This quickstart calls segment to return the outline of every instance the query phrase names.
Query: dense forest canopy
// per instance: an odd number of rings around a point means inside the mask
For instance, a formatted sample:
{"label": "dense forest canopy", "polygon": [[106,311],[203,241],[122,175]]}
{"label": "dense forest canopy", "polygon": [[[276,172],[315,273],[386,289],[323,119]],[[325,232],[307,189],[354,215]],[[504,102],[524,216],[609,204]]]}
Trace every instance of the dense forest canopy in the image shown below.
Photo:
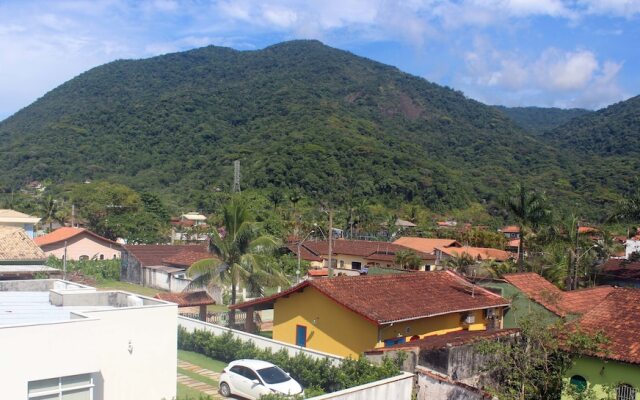
{"label": "dense forest canopy", "polygon": [[57,183],[107,179],[146,192],[156,193],[171,203],[199,207],[208,193],[229,192],[233,175],[232,161],[241,159],[243,188],[304,194],[308,199],[345,205],[364,199],[391,206],[411,203],[439,212],[480,203],[490,208],[517,182],[545,191],[558,207],[596,216],[620,196],[627,183],[625,176],[638,165],[620,163],[594,177],[577,150],[560,147],[561,140],[528,134],[501,111],[468,98],[461,93],[364,58],[311,41],[291,41],[256,51],[239,51],[213,46],[141,60],[120,60],[87,71],[50,92],[0,124],[0,190],[10,191],[33,180],[49,180]]}
{"label": "dense forest canopy", "polygon": [[505,114],[519,126],[529,133],[537,135],[541,135],[548,131],[566,123],[577,117],[592,113],[593,112],[585,109],[566,109],[554,108],[532,107],[514,107],[494,106],[499,110]]}

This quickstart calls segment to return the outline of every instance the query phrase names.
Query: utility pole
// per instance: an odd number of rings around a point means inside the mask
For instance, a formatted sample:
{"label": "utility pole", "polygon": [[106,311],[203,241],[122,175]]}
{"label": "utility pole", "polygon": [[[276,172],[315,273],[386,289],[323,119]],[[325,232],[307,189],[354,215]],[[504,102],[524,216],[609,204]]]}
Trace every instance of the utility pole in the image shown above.
{"label": "utility pole", "polygon": [[75,227],[75,204],[72,203],[71,220],[71,227]]}
{"label": "utility pole", "polygon": [[329,209],[329,247],[328,251],[329,253],[328,257],[329,257],[328,276],[330,279],[333,275],[332,254],[333,248],[332,250],[333,230],[333,210]]}
{"label": "utility pole", "polygon": [[67,263],[67,241],[65,241],[64,243],[64,247],[63,266],[63,280],[66,280],[66,273],[67,267],[66,269]]}
{"label": "utility pole", "polygon": [[240,188],[240,160],[235,160],[234,163],[234,176],[233,193],[240,193],[241,189]]}
{"label": "utility pole", "polygon": [[578,272],[580,255],[579,254],[579,227],[580,227],[579,223],[576,223],[575,244],[575,260],[573,281],[572,290],[576,290],[578,287]]}

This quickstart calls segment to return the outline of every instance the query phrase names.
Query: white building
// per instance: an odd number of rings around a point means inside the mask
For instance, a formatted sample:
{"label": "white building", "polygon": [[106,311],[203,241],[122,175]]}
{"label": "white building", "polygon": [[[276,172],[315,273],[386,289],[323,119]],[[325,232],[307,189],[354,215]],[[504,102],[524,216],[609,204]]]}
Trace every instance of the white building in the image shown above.
{"label": "white building", "polygon": [[626,248],[625,249],[625,259],[629,259],[632,253],[637,252],[635,253],[640,253],[640,235],[637,235],[632,238],[628,239],[625,243]]}
{"label": "white building", "polygon": [[38,217],[31,216],[14,210],[8,209],[0,209],[0,226],[15,227],[22,228],[26,232],[28,236],[32,239],[34,238],[35,226],[41,219]]}
{"label": "white building", "polygon": [[0,281],[0,380],[2,384],[0,395],[2,399],[146,400],[172,399],[176,396],[177,330],[177,306],[171,303],[119,291],[97,291],[93,288],[59,280],[28,280],[24,281]]}

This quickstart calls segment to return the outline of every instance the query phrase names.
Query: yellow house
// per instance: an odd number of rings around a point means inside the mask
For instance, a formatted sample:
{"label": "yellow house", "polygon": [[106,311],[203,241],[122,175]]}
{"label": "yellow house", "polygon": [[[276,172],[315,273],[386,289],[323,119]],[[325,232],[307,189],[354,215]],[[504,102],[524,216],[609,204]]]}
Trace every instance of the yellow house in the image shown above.
{"label": "yellow house", "polygon": [[359,357],[364,351],[419,339],[428,336],[464,330],[502,329],[502,317],[510,302],[500,296],[478,286],[473,285],[452,271],[434,271],[384,275],[327,278],[303,282],[281,293],[232,306],[249,312],[274,308],[273,339],[341,356]]}
{"label": "yellow house", "polygon": [[[410,251],[420,256],[421,262],[418,270],[431,270],[436,264],[436,255],[429,254],[404,246],[388,242],[339,239],[332,241],[332,260],[333,268],[345,270],[363,270],[369,267],[380,267],[387,268],[396,267],[395,262],[396,253],[403,251]],[[313,268],[328,267],[329,251],[329,241],[306,241],[300,245],[300,257],[309,262]],[[297,244],[287,246],[292,253],[297,254]]]}

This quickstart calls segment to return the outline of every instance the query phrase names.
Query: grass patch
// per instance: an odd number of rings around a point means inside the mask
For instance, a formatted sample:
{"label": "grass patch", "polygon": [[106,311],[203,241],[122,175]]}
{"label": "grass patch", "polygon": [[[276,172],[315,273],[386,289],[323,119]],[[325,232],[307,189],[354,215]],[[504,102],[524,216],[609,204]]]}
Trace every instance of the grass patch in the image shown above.
{"label": "grass patch", "polygon": [[271,331],[262,331],[258,333],[260,336],[265,337],[271,339],[273,339],[273,332]]}
{"label": "grass patch", "polygon": [[156,294],[164,291],[158,289],[150,288],[135,284],[127,282],[123,282],[114,280],[105,280],[96,283],[96,285],[99,289],[108,290],[121,290],[145,296],[152,297]]}
{"label": "grass patch", "polygon": [[211,370],[215,372],[222,372],[223,368],[227,366],[227,363],[213,359],[197,353],[190,351],[178,350],[178,357],[179,359],[199,366],[203,368]]}
{"label": "grass patch", "polygon": [[210,312],[225,312],[229,311],[229,310],[228,306],[221,304],[213,304],[215,305],[211,305],[207,306],[207,310]]}
{"label": "grass patch", "polygon": [[189,377],[200,382],[207,384],[216,388],[218,387],[218,381],[209,378],[205,376],[199,374],[195,372],[184,369],[178,367],[177,371],[181,374]]}
{"label": "grass patch", "polygon": [[180,383],[177,383],[177,395],[176,400],[211,400],[211,397],[203,393]]}

